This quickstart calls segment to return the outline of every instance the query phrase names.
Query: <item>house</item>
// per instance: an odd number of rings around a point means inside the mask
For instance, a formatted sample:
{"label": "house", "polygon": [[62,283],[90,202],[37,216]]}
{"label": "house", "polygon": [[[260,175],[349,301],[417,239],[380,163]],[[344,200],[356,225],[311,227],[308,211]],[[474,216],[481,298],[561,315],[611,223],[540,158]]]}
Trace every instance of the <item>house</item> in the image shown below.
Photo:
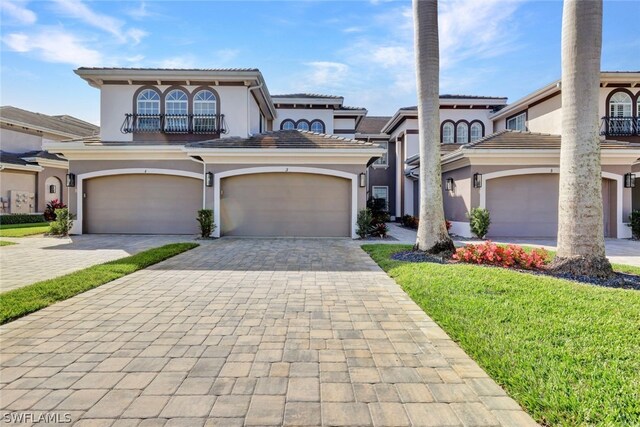
{"label": "house", "polygon": [[50,142],[44,145],[50,151],[64,156],[69,162],[69,208],[77,216],[72,233],[193,234],[197,232],[196,213],[201,208],[213,208],[216,225],[215,236],[277,236],[356,237],[356,213],[366,205],[366,174],[368,166],[383,154],[384,150],[373,142],[353,139],[356,129],[366,114],[364,109],[344,106],[342,97],[302,94],[271,96],[259,69],[181,69],[79,68],[75,72],[90,85],[100,90],[101,108],[101,135],[61,142]]}
{"label": "house", "polygon": [[[458,134],[450,138],[451,130],[457,131],[457,124],[445,129],[447,119],[441,106],[443,200],[446,218],[452,221],[452,232],[462,236],[470,236],[469,224],[466,214],[473,207],[487,208],[493,218],[488,237],[555,237],[557,233],[558,178],[561,125],[561,81],[556,81],[513,103],[489,110],[485,127],[491,131],[479,138],[469,135],[467,140],[458,140]],[[640,170],[640,72],[602,72],[601,77],[600,94],[602,183],[605,237],[630,238],[630,228],[625,224],[632,209],[640,209],[640,188],[634,186],[635,176]],[[419,168],[419,157],[415,149],[404,161],[403,176],[397,179],[402,183],[414,178],[412,189],[416,191]],[[417,214],[416,196],[411,200],[405,188],[405,197],[399,205],[402,213]],[[406,130],[416,132],[417,125]]]}
{"label": "house", "polygon": [[68,203],[67,188],[63,185],[68,166],[66,159],[43,150],[43,143],[87,136],[97,134],[99,127],[68,115],[52,116],[25,110],[10,106],[1,106],[0,111],[0,193],[2,213],[26,213],[43,212],[48,202],[55,199]]}

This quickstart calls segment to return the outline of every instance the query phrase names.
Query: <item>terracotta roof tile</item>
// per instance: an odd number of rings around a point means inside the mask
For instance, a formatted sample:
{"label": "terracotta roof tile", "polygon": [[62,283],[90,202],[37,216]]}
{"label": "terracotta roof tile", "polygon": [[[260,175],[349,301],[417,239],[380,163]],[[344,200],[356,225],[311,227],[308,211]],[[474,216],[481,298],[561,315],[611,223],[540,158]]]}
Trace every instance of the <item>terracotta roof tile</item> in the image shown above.
{"label": "terracotta roof tile", "polygon": [[[503,130],[487,136],[475,142],[464,145],[463,148],[468,149],[560,149],[560,135],[547,134],[512,130]],[[640,144],[620,141],[609,140],[601,141],[601,149],[640,149]]]}

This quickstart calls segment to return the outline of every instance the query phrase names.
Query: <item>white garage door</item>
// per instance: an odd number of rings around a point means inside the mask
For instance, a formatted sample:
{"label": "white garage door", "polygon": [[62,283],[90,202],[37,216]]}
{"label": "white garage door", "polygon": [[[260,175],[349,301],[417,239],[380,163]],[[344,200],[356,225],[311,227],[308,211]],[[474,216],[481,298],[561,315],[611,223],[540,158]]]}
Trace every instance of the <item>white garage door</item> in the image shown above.
{"label": "white garage door", "polygon": [[84,202],[83,229],[85,233],[144,234],[197,234],[198,226],[196,221],[197,211],[202,208],[202,181],[197,179],[172,175],[133,174],[131,175],[119,175],[95,178],[85,181],[84,186],[85,197]]}
{"label": "white garage door", "polygon": [[221,182],[221,234],[229,236],[257,236],[268,237],[272,236],[295,237],[349,237],[351,233],[351,180],[332,176],[300,173],[262,173],[260,174],[242,175],[225,178]]}

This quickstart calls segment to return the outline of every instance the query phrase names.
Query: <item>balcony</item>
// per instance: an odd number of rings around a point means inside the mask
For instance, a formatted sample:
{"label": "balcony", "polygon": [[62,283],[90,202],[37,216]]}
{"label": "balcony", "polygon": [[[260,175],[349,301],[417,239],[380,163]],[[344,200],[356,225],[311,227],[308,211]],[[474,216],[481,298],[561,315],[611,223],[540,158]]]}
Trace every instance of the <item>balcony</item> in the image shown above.
{"label": "balcony", "polygon": [[627,117],[603,117],[601,127],[601,135],[610,136],[631,136],[640,135],[640,117],[635,117],[629,116]]}
{"label": "balcony", "polygon": [[226,128],[224,119],[224,115],[207,115],[187,114],[183,115],[163,114],[148,115],[140,114],[125,114],[125,119],[121,127],[121,133],[154,133],[177,134],[221,134],[226,133]]}

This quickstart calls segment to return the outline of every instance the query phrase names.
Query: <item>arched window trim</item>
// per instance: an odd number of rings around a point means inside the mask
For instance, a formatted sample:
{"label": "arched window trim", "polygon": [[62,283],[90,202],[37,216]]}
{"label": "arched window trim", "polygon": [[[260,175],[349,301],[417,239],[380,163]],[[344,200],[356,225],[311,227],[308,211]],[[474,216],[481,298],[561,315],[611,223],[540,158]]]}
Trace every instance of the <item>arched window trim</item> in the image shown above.
{"label": "arched window trim", "polygon": [[[621,88],[611,91],[607,97],[606,104],[606,108],[605,110],[608,117],[613,117],[611,109],[613,97],[618,94],[622,94],[626,95],[629,101],[629,111],[630,115],[634,115],[634,100],[636,96],[628,90],[623,88]],[[637,116],[637,111],[635,113]],[[627,104],[626,102],[623,104]]]}
{"label": "arched window trim", "polygon": [[139,114],[138,107],[138,103],[142,94],[148,91],[152,91],[157,95],[158,99],[153,102],[157,102],[158,108],[158,114],[162,114],[162,95],[160,91],[156,87],[152,86],[142,86],[134,93],[133,102],[133,110],[134,114]]}
{"label": "arched window trim", "polygon": [[[441,123],[441,143],[455,143],[455,135],[456,125],[454,121],[450,120],[446,120]],[[452,130],[451,134],[452,140],[450,141],[445,141],[444,136],[444,131],[445,125],[450,125],[452,126]]]}
{"label": "arched window trim", "polygon": [[483,122],[479,120],[472,120],[469,126],[469,142],[474,142],[472,139],[472,128],[475,124],[480,126],[480,135],[478,139],[482,139],[485,135],[485,127]]}
{"label": "arched window trim", "polygon": [[307,125],[307,127],[306,131],[309,131],[310,129],[310,123],[308,120],[304,119],[301,119],[296,122],[296,129],[299,130],[305,130],[303,129],[299,129],[300,124],[304,124],[303,123]]}
{"label": "arched window trim", "polygon": [[[311,121],[310,127],[310,131],[317,133],[323,133],[323,135],[326,131],[326,127],[323,121],[319,119],[315,119]],[[315,125],[320,125],[321,127],[322,128],[318,131],[319,130],[314,130],[313,127]]]}
{"label": "arched window trim", "polygon": [[[286,119],[281,122],[280,127],[281,130],[295,130],[296,128],[296,124],[293,120],[289,119]],[[291,124],[292,128],[293,129],[285,129],[285,125],[287,124]]]}
{"label": "arched window trim", "polygon": [[[193,114],[210,114],[214,115],[218,113],[218,98],[213,90],[206,88],[202,88],[194,91],[192,98],[192,108]],[[213,112],[196,112],[196,104],[213,104]],[[211,94],[212,99],[200,100],[197,99],[199,95],[206,93]]]}
{"label": "arched window trim", "polygon": [[[470,129],[469,122],[465,120],[459,120],[455,125],[455,140],[454,138],[455,143],[468,143],[470,139]],[[458,136],[458,130],[461,125],[464,125],[466,128],[466,136],[465,141],[459,141]]]}

